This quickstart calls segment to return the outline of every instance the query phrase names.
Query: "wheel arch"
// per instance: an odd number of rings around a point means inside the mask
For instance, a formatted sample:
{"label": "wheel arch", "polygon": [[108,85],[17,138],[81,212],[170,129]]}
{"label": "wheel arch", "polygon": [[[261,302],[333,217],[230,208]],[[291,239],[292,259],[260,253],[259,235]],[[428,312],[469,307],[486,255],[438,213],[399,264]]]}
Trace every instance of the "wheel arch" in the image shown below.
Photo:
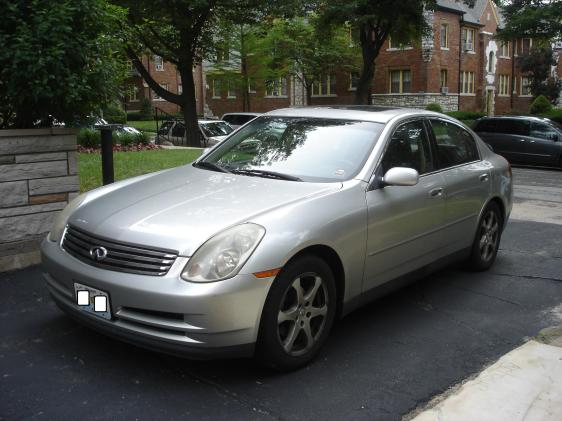
{"label": "wheel arch", "polygon": [[337,252],[332,248],[328,246],[320,244],[311,245],[299,251],[288,260],[287,264],[295,259],[304,255],[313,255],[318,257],[325,261],[329,266],[334,276],[337,298],[336,318],[340,318],[342,314],[344,297],[345,295],[345,273],[343,264],[341,259]]}

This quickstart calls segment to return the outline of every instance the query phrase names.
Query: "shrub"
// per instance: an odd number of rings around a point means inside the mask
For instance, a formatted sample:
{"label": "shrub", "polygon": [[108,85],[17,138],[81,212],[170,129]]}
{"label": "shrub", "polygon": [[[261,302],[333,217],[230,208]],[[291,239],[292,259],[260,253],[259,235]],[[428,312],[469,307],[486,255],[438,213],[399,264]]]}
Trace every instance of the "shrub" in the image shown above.
{"label": "shrub", "polygon": [[479,118],[484,117],[486,114],[482,112],[459,111],[451,111],[451,112],[444,113],[448,115],[459,120],[475,120]]}
{"label": "shrub", "polygon": [[553,107],[549,100],[543,95],[539,95],[532,103],[530,107],[530,113],[533,114],[538,114],[547,113],[551,111]]}
{"label": "shrub", "polygon": [[430,103],[426,105],[426,110],[431,111],[442,113],[443,113],[443,110],[441,105],[437,103]]}
{"label": "shrub", "polygon": [[562,124],[562,108],[553,108],[552,110],[546,113],[540,115],[543,117],[549,118],[549,119],[558,123]]}
{"label": "shrub", "polygon": [[148,133],[141,131],[141,133],[136,136],[136,142],[143,145],[148,145],[150,142],[150,136]]}
{"label": "shrub", "polygon": [[125,124],[127,120],[127,115],[125,111],[121,107],[117,105],[109,105],[104,111],[103,116],[104,114],[104,119],[108,121],[108,123],[113,124]]}
{"label": "shrub", "polygon": [[84,128],[79,131],[77,138],[77,143],[81,146],[87,148],[93,148],[99,146],[101,143],[101,136],[99,130],[92,129],[88,128]]}
{"label": "shrub", "polygon": [[151,101],[147,98],[143,98],[141,101],[141,105],[139,114],[142,117],[141,120],[152,120],[153,118],[153,111]]}

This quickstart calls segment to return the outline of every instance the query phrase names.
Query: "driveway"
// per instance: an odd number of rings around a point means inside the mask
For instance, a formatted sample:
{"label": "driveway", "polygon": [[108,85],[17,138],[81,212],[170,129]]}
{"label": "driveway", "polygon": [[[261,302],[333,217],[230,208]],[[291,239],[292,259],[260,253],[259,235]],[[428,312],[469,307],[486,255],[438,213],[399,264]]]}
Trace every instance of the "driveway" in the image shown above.
{"label": "driveway", "polygon": [[[0,419],[108,419],[276,419],[291,420],[320,419],[395,420],[452,386],[474,374],[545,327],[562,322],[562,222],[558,223],[556,217],[562,215],[562,172],[514,168],[517,197],[514,217],[505,231],[497,263],[488,273],[469,273],[458,267],[451,267],[358,310],[338,323],[320,357],[307,368],[288,374],[276,374],[256,367],[251,360],[203,362],[192,362],[143,350],[108,338],[82,327],[65,317],[50,300],[37,267],[0,275]],[[542,201],[554,209],[552,217],[536,216],[537,203]],[[527,196],[542,191],[540,198]]]}

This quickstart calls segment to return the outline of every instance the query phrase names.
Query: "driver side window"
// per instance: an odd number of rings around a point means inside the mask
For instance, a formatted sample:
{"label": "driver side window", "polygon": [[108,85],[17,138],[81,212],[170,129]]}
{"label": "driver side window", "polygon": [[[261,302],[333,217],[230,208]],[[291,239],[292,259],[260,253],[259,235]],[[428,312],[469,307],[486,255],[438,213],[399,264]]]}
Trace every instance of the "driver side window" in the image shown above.
{"label": "driver side window", "polygon": [[416,169],[420,175],[426,173],[433,171],[435,169],[431,153],[430,144],[422,120],[416,120],[401,125],[395,130],[387,147],[381,163],[384,174],[390,169],[394,167],[404,167]]}

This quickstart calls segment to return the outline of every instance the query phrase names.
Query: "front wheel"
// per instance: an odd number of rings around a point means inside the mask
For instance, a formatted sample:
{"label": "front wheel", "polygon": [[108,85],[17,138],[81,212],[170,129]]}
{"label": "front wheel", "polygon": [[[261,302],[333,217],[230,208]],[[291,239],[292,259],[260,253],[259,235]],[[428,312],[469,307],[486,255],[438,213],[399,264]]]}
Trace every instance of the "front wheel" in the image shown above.
{"label": "front wheel", "polygon": [[495,261],[499,247],[503,223],[500,210],[497,204],[491,202],[485,209],[479,222],[476,235],[473,244],[469,261],[470,269],[477,271],[481,271],[489,269]]}
{"label": "front wheel", "polygon": [[256,356],[261,363],[269,367],[283,371],[294,370],[306,364],[313,359],[327,338],[334,321],[336,309],[336,293],[334,277],[328,264],[320,258],[311,255],[300,257],[288,263],[276,278],[267,297],[262,316],[256,351]]}

